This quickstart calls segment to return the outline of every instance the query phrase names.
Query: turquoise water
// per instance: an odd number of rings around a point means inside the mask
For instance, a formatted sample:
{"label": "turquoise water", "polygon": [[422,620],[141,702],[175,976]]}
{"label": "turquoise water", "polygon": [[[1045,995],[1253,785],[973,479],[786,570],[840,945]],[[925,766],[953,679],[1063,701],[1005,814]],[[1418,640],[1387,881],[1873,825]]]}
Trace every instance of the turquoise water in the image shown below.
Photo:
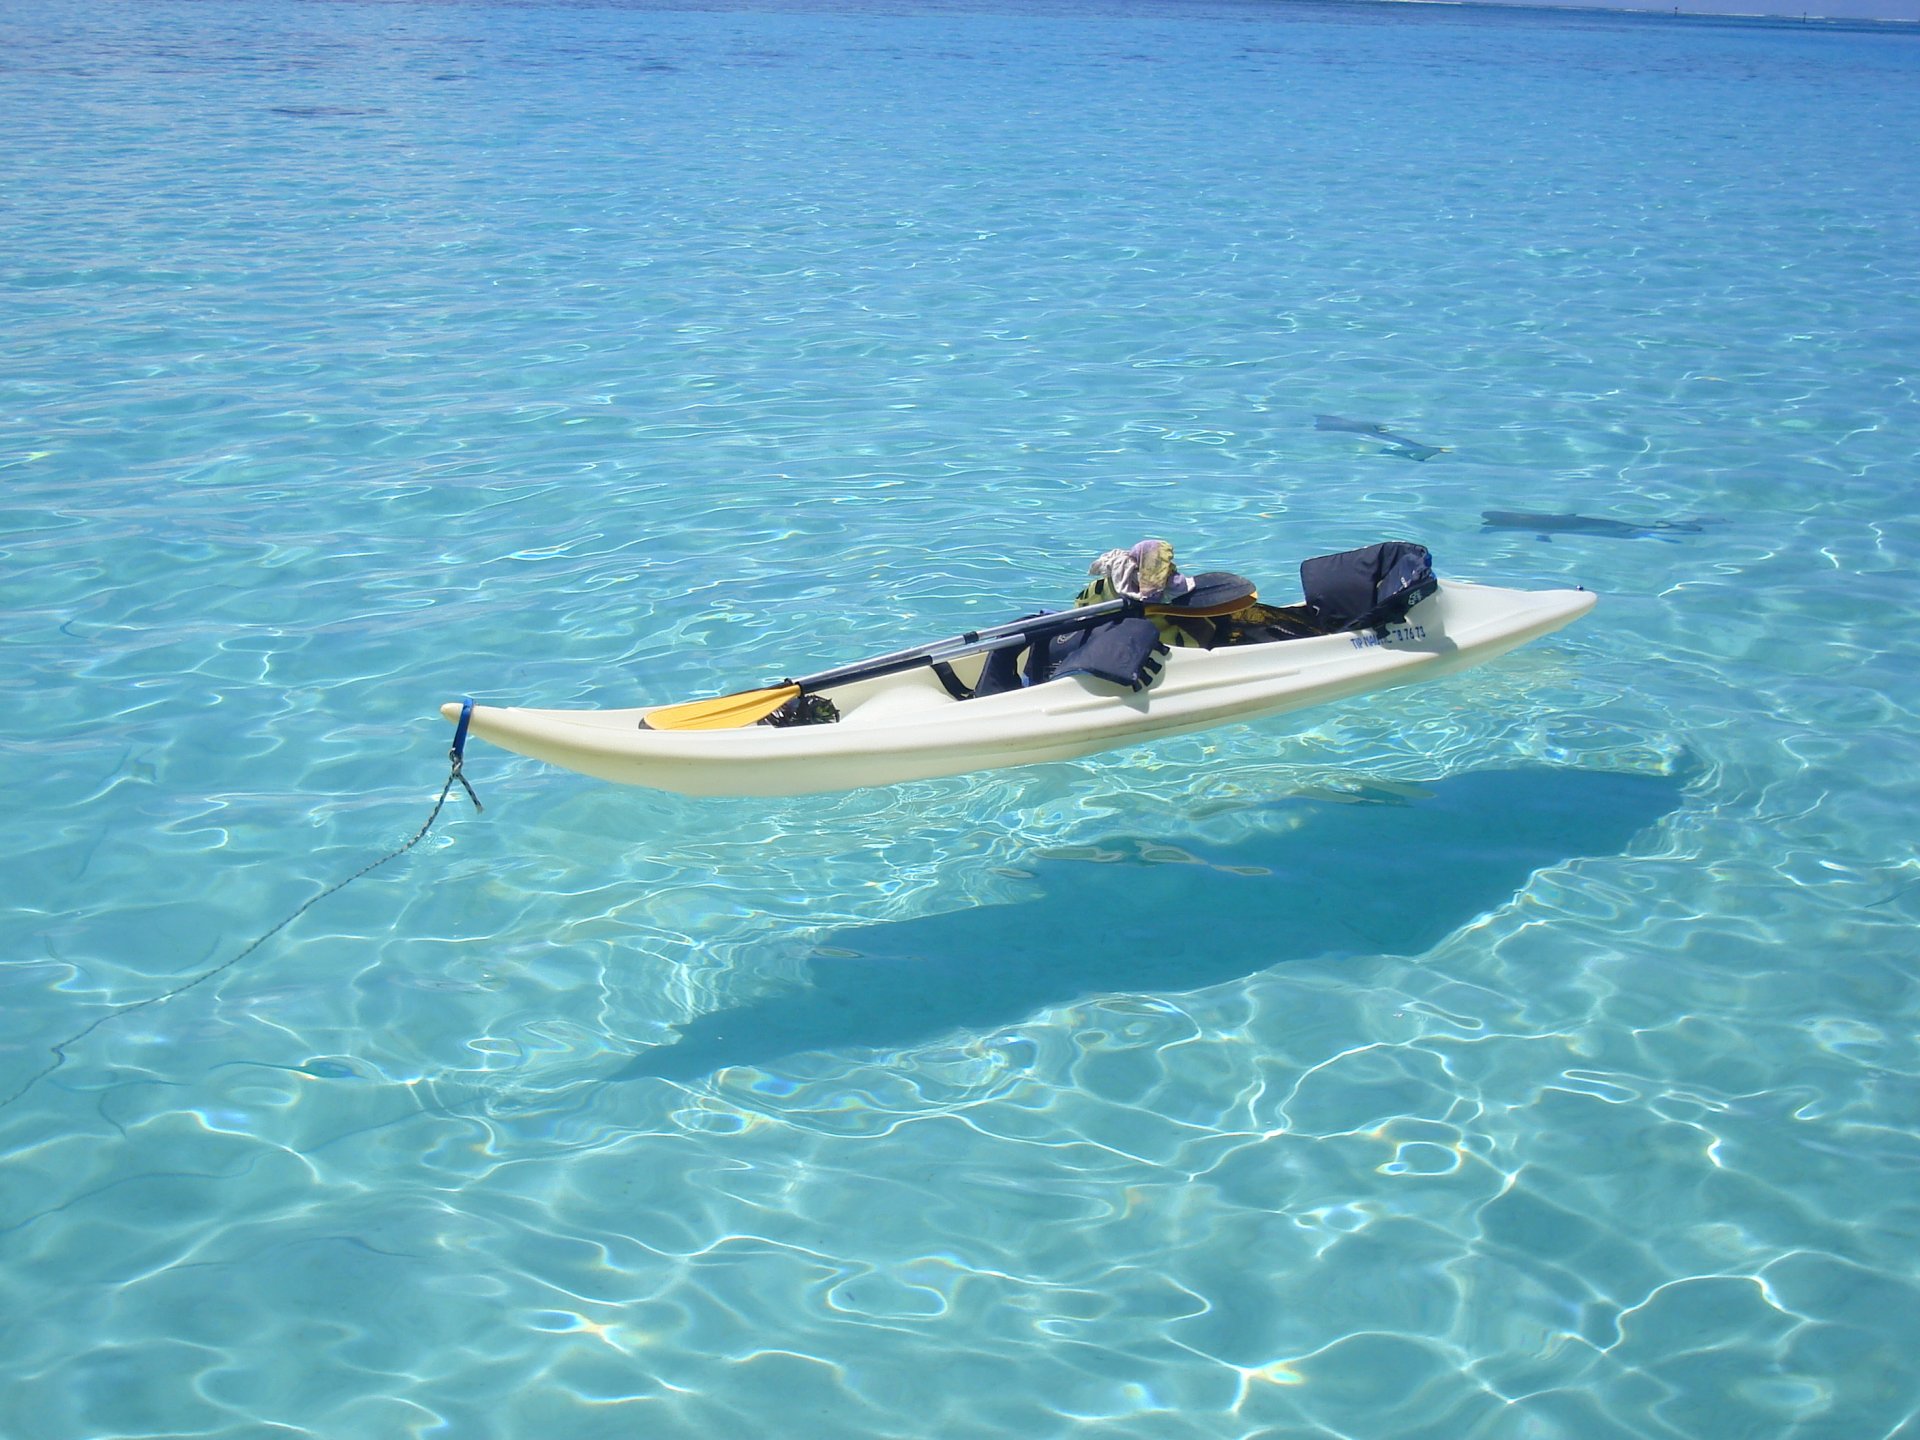
{"label": "turquoise water", "polygon": [[[10,798],[0,987],[0,1435],[473,1436],[1822,1437],[1910,1436],[1920,1424],[1920,1096],[1914,484],[1920,453],[1920,42],[1886,31],[1431,8],[1140,2],[714,6],[0,2],[0,786]],[[597,784],[475,745],[479,815],[457,793],[427,839],[236,960],[255,936],[418,831],[445,776],[444,698],[619,706],[734,688],[1063,601],[1093,553],[1152,532],[1287,599],[1300,558],[1395,535],[1424,540],[1449,576],[1603,592],[1590,618],[1489,668],[1426,687],[1068,764],[801,801],[691,801]],[[1703,522],[1668,539],[1481,530],[1488,508]],[[1419,464],[1318,415],[1366,417],[1447,452]]]}

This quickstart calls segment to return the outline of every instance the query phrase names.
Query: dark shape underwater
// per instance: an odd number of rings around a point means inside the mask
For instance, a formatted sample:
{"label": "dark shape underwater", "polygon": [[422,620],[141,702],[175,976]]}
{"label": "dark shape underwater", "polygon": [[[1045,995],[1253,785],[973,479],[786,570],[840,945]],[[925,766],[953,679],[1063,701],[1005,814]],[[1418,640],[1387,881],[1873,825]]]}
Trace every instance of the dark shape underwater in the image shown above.
{"label": "dark shape underwater", "polygon": [[1042,858],[1033,868],[1039,894],[1024,902],[838,931],[810,957],[812,983],[690,1021],[679,1042],[646,1050],[611,1078],[691,1080],[734,1065],[773,1069],[782,1058],[807,1052],[893,1050],[957,1032],[992,1033],[1046,1008],[1115,993],[1180,993],[1228,982],[1279,964],[1345,954],[1418,954],[1512,896],[1535,870],[1581,855],[1613,855],[1678,803],[1678,778],[1537,767],[1467,774],[1409,795],[1384,790],[1357,797],[1294,799],[1276,804],[1274,830],[1228,850],[1134,841],[1097,858]]}
{"label": "dark shape underwater", "polygon": [[1382,452],[1402,458],[1423,462],[1439,454],[1445,453],[1445,447],[1430,446],[1392,432],[1384,425],[1377,422],[1347,419],[1331,415],[1318,415],[1315,421],[1315,430],[1362,434],[1388,442]]}
{"label": "dark shape underwater", "polygon": [[389,112],[381,107],[365,107],[323,104],[306,105],[278,105],[270,107],[271,113],[292,118],[314,119],[337,118],[360,118],[384,115]]}
{"label": "dark shape underwater", "polygon": [[1541,540],[1550,540],[1554,534],[1592,535],[1615,538],[1670,537],[1682,533],[1703,533],[1705,526],[1696,520],[1658,520],[1638,523],[1569,513],[1558,514],[1493,510],[1483,512],[1483,531],[1516,530],[1532,532]]}

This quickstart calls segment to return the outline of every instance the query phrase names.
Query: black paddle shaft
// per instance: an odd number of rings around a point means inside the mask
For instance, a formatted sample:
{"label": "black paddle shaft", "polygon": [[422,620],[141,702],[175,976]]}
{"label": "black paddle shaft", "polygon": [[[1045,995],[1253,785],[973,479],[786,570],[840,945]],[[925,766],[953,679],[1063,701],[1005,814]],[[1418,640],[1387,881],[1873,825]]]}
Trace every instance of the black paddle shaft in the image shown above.
{"label": "black paddle shaft", "polygon": [[803,693],[811,693],[840,684],[878,678],[980,652],[1029,644],[1037,638],[1093,627],[1107,620],[1144,613],[1142,602],[1122,599],[1065,612],[1056,612],[956,636],[787,682],[799,686]]}
{"label": "black paddle shaft", "polygon": [[1242,577],[1226,572],[1212,572],[1195,577],[1195,588],[1175,603],[1150,603],[1125,597],[1064,611],[1046,613],[978,631],[969,632],[788,682],[807,694],[844,683],[878,678],[988,650],[1001,649],[1100,624],[1110,619],[1127,618],[1153,613],[1165,615],[1223,613],[1224,607],[1252,603],[1255,588]]}

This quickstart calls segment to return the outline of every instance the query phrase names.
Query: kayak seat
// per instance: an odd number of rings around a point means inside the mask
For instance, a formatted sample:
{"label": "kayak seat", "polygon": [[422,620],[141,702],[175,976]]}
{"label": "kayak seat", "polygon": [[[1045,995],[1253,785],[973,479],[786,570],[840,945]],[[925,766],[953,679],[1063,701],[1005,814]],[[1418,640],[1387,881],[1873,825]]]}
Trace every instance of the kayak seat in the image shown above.
{"label": "kayak seat", "polygon": [[1438,587],[1429,550],[1411,542],[1386,542],[1351,551],[1309,559],[1300,566],[1305,606],[1328,633],[1375,628],[1400,622],[1413,605],[1433,594]]}

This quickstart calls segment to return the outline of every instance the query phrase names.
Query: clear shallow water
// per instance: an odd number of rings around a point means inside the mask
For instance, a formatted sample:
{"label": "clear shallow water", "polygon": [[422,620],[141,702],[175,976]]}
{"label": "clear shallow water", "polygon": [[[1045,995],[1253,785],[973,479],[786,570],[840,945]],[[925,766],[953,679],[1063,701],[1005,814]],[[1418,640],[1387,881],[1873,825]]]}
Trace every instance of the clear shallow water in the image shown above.
{"label": "clear shallow water", "polygon": [[[0,1431],[10,1435],[844,1435],[1870,1436],[1910,1427],[1916,1407],[1915,703],[1912,337],[1920,333],[1920,47],[1872,30],[1299,5],[663,9],[464,5],[8,4],[0,76],[0,579],[6,892],[0,1091],[30,1079],[62,1036],[195,976],[417,829],[444,774],[443,697],[619,704],[721,689],[1059,600],[1093,552],[1153,531],[1284,596],[1300,557],[1395,534],[1424,539],[1453,576],[1601,589],[1592,619],[1493,668],[1413,692],[1062,766],[798,802],[695,802],[600,786],[477,747],[470,764],[488,811],[449,811],[420,849],[341,892],[204,987],[106,1021],[0,1115]],[[1480,531],[1485,508],[1715,520],[1676,542]],[[1448,453],[1418,465],[1312,423],[1319,412],[1381,420]]]}

